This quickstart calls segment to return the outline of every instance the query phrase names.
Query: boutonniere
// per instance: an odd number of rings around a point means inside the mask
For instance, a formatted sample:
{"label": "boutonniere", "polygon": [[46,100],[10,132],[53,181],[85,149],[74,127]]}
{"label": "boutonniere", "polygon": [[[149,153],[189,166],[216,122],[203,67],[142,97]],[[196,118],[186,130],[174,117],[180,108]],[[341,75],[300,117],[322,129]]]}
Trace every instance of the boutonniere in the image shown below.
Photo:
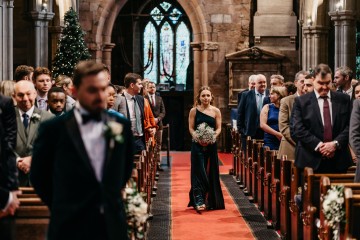
{"label": "boutonniere", "polygon": [[113,121],[110,121],[106,123],[104,127],[104,136],[109,139],[112,140],[111,142],[112,148],[115,140],[117,142],[119,143],[123,143],[124,140],[122,135],[123,129],[123,125],[117,122]]}
{"label": "boutonniere", "polygon": [[41,115],[37,113],[33,113],[30,120],[34,122],[36,121],[40,121],[41,119]]}

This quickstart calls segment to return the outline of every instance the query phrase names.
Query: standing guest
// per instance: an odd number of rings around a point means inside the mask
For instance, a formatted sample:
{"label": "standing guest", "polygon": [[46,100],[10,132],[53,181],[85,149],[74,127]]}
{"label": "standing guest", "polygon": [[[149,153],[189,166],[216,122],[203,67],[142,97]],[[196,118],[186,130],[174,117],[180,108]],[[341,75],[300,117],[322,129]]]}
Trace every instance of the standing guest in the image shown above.
{"label": "standing guest", "polygon": [[17,132],[17,138],[15,151],[17,156],[17,166],[19,170],[19,182],[20,186],[30,186],[29,177],[29,172],[31,164],[32,158],[32,150],[34,141],[37,135],[38,128],[41,122],[45,121],[51,118],[53,115],[46,111],[39,110],[38,108],[34,106],[35,101],[36,97],[36,91],[33,84],[29,81],[23,80],[15,83],[15,91],[13,96],[17,104],[15,110],[16,114]]}
{"label": "standing guest", "polygon": [[283,136],[280,143],[278,155],[278,159],[281,159],[282,156],[285,155],[290,159],[295,160],[295,145],[296,145],[294,141],[291,137],[290,130],[290,121],[294,102],[296,97],[303,95],[305,92],[304,87],[305,89],[305,83],[306,79],[305,78],[309,73],[305,71],[299,71],[295,76],[294,82],[297,89],[295,94],[288,96],[280,100],[279,121],[279,130]]}
{"label": "standing guest", "polygon": [[158,170],[162,170],[161,166],[160,165],[160,155],[162,143],[163,126],[162,119],[164,119],[166,113],[165,106],[163,100],[161,96],[156,95],[156,85],[154,82],[150,81],[148,84],[147,89],[148,94],[144,97],[146,98],[150,101],[151,105],[152,112],[155,118],[155,123],[157,124],[158,128],[158,129],[155,134],[156,146],[156,158],[158,165]]}
{"label": "standing guest", "polygon": [[78,240],[97,239],[111,240],[128,239],[127,232],[126,214],[120,193],[131,175],[133,166],[133,143],[131,133],[130,124],[127,120],[108,113],[105,108],[108,95],[106,90],[108,86],[107,76],[104,72],[104,65],[93,61],[81,61],[74,70],[74,92],[78,101],[74,109],[61,116],[46,122],[40,126],[39,135],[34,145],[33,162],[31,169],[31,180],[36,192],[44,203],[48,206],[51,213],[47,239],[51,240],[74,239]]}
{"label": "standing guest", "polygon": [[51,72],[47,68],[43,67],[37,67],[34,72],[33,79],[34,77],[34,84],[37,91],[37,94],[35,104],[36,107],[41,110],[46,111],[48,110],[47,99],[48,101],[48,95],[47,97],[48,92],[52,86],[51,76]]}
{"label": "standing guest", "polygon": [[107,108],[108,112],[118,116],[120,117],[124,117],[125,116],[121,113],[114,110],[113,107],[115,103],[117,97],[116,90],[114,85],[110,83],[108,87],[107,88],[107,95],[108,93],[107,102]]}
{"label": "standing guest", "polygon": [[[194,107],[190,110],[189,117],[189,131],[193,139],[191,150],[191,189],[189,193],[190,202],[189,202],[188,207],[194,207],[199,212],[208,209],[214,210],[219,209],[224,209],[225,207],[224,201],[219,178],[219,163],[217,150],[216,139],[219,135],[221,131],[221,124],[222,120],[220,110],[212,105],[214,100],[213,95],[209,87],[204,86],[199,89],[198,95],[196,97]],[[197,133],[198,126],[203,123],[205,123],[215,131],[214,136],[214,142],[210,143],[202,142]]]}
{"label": "standing guest", "polygon": [[142,84],[142,80],[141,76],[135,73],[129,73],[125,75],[124,82],[126,89],[124,93],[125,101],[123,102],[125,107],[121,107],[122,111],[120,111],[126,118],[130,120],[131,124],[131,128],[133,133],[134,138],[135,152],[139,153],[143,150],[145,150],[145,136],[144,131],[145,133],[144,122],[144,98],[139,94],[142,88],[143,88]]}
{"label": "standing guest", "polygon": [[275,75],[271,75],[270,80],[270,88],[276,87],[280,87],[283,86],[284,82],[284,77],[282,75],[274,74]]}
{"label": "standing guest", "polygon": [[24,65],[20,65],[15,69],[14,78],[15,82],[17,82],[21,80],[33,81],[33,78],[34,68],[30,66]]}
{"label": "standing guest", "polygon": [[61,88],[57,87],[53,87],[49,90],[48,95],[48,100],[49,112],[55,115],[56,116],[60,116],[64,114],[65,112],[66,96],[65,91]]}
{"label": "standing guest", "polygon": [[262,108],[260,118],[260,126],[264,131],[264,146],[268,146],[272,150],[279,150],[280,141],[283,136],[279,130],[279,123],[278,125],[279,114],[280,102],[283,97],[286,97],[287,92],[285,87],[273,87],[270,91],[270,104],[267,104]]}
{"label": "standing guest", "polygon": [[295,94],[297,92],[297,88],[295,84],[292,82],[286,82],[285,84],[284,82],[284,87],[285,87],[287,92],[287,96],[289,96]]}
{"label": "standing guest", "polygon": [[338,92],[341,92],[346,94],[351,97],[350,98],[351,100],[353,93],[353,88],[351,83],[352,83],[353,72],[350,68],[346,66],[342,66],[342,67],[337,68],[334,75],[334,82]]}
{"label": "standing guest", "polygon": [[360,83],[358,83],[354,85],[353,88],[354,88],[353,95],[352,99],[360,99]]}
{"label": "standing guest", "polygon": [[19,200],[17,199],[18,189],[18,184],[16,164],[16,158],[13,150],[16,144],[16,138],[17,130],[15,109],[11,98],[4,96],[0,94],[0,239],[9,240],[15,240],[15,220],[13,216],[16,210],[19,206]]}
{"label": "standing guest", "polygon": [[75,102],[76,102],[72,97],[73,83],[70,77],[69,77],[65,75],[60,75],[55,79],[55,83],[56,87],[60,87],[61,88],[65,91],[66,95],[66,105],[65,109],[66,111],[70,111],[75,106]]}
{"label": "standing guest", "polygon": [[303,90],[304,94],[311,92],[313,92],[314,88],[314,84],[313,83],[315,78],[313,74],[309,74],[305,77]]}
{"label": "standing guest", "polygon": [[328,65],[320,64],[315,68],[314,73],[315,77],[314,84],[314,92],[295,98],[294,108],[292,116],[291,135],[293,139],[297,142],[295,153],[295,165],[302,170],[306,167],[312,167],[316,173],[344,173],[352,163],[352,161],[348,146],[349,139],[350,101],[348,96],[341,93],[330,91],[331,79],[332,72]]}
{"label": "standing guest", "polygon": [[263,131],[260,127],[260,113],[264,103],[264,98],[268,96],[268,92],[266,89],[266,78],[263,74],[258,74],[255,83],[255,89],[249,91],[243,94],[241,98],[238,115],[239,116],[238,121],[238,130],[242,136],[243,149],[245,150],[246,146],[246,141],[247,135],[254,139],[263,139],[264,135]]}

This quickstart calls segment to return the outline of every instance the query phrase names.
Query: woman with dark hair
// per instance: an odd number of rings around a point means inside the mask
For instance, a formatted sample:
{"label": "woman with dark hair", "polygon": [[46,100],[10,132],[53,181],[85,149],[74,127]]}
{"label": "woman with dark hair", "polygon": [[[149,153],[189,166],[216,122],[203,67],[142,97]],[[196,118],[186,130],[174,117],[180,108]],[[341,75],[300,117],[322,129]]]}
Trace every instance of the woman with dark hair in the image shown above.
{"label": "woman with dark hair", "polygon": [[190,200],[188,207],[194,207],[198,213],[199,212],[207,209],[212,210],[221,209],[225,208],[219,177],[218,155],[217,150],[216,139],[219,135],[221,131],[221,124],[222,120],[220,110],[212,105],[214,98],[209,87],[204,86],[199,89],[197,97],[195,99],[194,107],[190,110],[189,117],[189,131],[193,140],[191,150],[191,189],[189,194]]}

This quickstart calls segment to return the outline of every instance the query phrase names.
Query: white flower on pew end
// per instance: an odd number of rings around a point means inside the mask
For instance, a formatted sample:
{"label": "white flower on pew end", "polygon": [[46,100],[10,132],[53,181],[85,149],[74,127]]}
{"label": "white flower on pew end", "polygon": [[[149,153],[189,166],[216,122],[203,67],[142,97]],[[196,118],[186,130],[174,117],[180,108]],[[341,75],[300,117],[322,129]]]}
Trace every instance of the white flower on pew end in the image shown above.
{"label": "white flower on pew end", "polygon": [[33,113],[30,120],[34,122],[36,121],[40,121],[41,119],[41,115],[37,113]]}
{"label": "white flower on pew end", "polygon": [[104,129],[104,134],[108,139],[112,139],[119,143],[123,143],[124,140],[122,135],[121,135],[123,131],[123,125],[115,121],[109,121],[105,124]]}
{"label": "white flower on pew end", "polygon": [[136,182],[131,178],[125,188],[125,194],[124,198],[125,208],[127,216],[128,230],[128,235],[131,240],[135,235],[136,239],[143,239],[145,235],[144,234],[144,227],[143,227],[147,220],[148,216],[147,209],[148,211],[148,204],[144,200],[140,193],[138,191],[136,186]]}
{"label": "white flower on pew end", "polygon": [[322,210],[329,225],[330,226],[332,227],[334,239],[337,239],[338,235],[339,229],[340,224],[345,222],[345,218],[344,197],[344,188],[343,186],[339,186],[335,185],[337,186],[330,186],[332,187],[328,190],[326,195],[324,196],[324,200],[322,204]]}

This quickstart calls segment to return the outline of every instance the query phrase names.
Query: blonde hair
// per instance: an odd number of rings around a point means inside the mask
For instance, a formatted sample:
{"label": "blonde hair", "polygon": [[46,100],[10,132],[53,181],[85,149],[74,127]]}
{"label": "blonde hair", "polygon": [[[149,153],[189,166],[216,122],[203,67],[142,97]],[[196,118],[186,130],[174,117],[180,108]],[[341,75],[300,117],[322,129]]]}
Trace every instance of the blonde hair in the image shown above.
{"label": "blonde hair", "polygon": [[278,94],[280,98],[279,99],[279,100],[282,99],[282,98],[287,96],[287,91],[286,87],[273,87],[270,91],[270,93],[274,93]]}
{"label": "blonde hair", "polygon": [[211,88],[207,86],[201,86],[199,90],[194,102],[194,106],[192,107],[195,107],[199,105],[201,105],[200,96],[202,91],[206,90],[210,91],[211,95],[211,98],[210,105],[213,105],[214,101],[214,97],[212,93]]}
{"label": "blonde hair", "polygon": [[15,86],[15,82],[11,80],[4,80],[0,82],[0,92],[5,96],[12,97],[13,93],[14,95]]}
{"label": "blonde hair", "polygon": [[66,75],[58,75],[55,80],[55,85],[58,87],[63,88],[64,84],[67,87],[72,81],[70,77]]}

